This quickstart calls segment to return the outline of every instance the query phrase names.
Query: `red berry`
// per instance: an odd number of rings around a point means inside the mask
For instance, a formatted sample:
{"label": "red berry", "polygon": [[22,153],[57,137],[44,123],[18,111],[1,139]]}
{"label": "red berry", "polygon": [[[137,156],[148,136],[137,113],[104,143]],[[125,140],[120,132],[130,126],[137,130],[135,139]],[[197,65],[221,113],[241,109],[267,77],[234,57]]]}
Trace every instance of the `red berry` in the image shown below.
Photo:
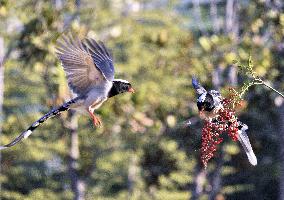
{"label": "red berry", "polygon": [[205,121],[204,126],[202,130],[202,135],[201,156],[201,160],[204,166],[205,167],[206,167],[209,160],[213,157],[214,157],[214,154],[217,149],[217,145],[223,142],[223,138],[219,137],[223,133],[227,133],[229,136],[233,141],[237,141],[238,139],[238,126],[237,119],[235,115],[235,110],[231,108],[233,108],[232,104],[234,103],[238,103],[240,101],[236,101],[237,94],[233,93],[235,91],[232,88],[231,92],[232,94],[230,98],[227,98],[222,101],[223,107],[223,109],[220,109],[218,114],[219,114],[212,122],[208,120]]}

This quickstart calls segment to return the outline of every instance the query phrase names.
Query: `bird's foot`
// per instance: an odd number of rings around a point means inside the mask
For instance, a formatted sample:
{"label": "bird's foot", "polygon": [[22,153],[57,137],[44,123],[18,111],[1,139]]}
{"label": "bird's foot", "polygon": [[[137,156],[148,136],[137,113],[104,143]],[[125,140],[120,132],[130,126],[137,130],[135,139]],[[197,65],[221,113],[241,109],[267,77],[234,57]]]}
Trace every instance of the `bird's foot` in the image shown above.
{"label": "bird's foot", "polygon": [[100,118],[94,115],[93,116],[93,123],[95,127],[101,127],[102,126],[102,122],[101,122]]}
{"label": "bird's foot", "polygon": [[89,111],[89,113],[92,119],[93,119],[93,123],[95,127],[100,127],[102,124],[101,120],[100,119],[100,118],[95,115],[94,115],[92,111]]}

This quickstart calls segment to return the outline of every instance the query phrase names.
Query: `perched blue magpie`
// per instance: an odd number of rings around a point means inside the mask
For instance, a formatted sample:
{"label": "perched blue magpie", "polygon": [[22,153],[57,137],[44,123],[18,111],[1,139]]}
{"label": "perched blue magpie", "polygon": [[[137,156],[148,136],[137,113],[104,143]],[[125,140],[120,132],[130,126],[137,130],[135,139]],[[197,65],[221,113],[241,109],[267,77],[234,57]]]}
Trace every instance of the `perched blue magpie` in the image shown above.
{"label": "perched blue magpie", "polygon": [[[197,79],[194,76],[192,79],[192,83],[193,87],[195,90],[198,97],[197,100],[197,105],[201,118],[204,118],[214,123],[218,123],[217,117],[220,110],[225,108],[224,107],[222,103],[223,99],[223,98],[219,92],[215,90],[211,90],[207,92],[205,88],[201,86]],[[257,165],[257,159],[254,153],[248,137],[246,132],[248,128],[248,126],[238,120],[237,119],[238,127],[238,139],[240,142],[245,151],[249,161],[253,166]]]}

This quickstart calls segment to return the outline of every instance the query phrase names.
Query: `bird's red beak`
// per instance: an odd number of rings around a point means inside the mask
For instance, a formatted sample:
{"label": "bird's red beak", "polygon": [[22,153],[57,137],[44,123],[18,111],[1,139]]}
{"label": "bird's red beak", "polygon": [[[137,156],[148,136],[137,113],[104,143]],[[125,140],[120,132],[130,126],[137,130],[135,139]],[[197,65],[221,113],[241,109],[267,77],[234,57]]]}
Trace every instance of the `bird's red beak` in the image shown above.
{"label": "bird's red beak", "polygon": [[135,93],[135,91],[132,87],[128,89],[128,92]]}

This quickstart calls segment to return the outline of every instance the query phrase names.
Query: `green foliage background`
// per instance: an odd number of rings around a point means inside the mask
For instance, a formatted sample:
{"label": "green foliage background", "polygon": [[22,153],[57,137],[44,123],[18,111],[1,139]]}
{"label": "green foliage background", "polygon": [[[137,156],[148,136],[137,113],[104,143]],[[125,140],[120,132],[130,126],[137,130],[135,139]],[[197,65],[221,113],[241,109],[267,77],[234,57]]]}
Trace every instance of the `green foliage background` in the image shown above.
{"label": "green foliage background", "polygon": [[[11,0],[0,0],[0,36],[4,38],[6,51],[12,50],[5,62],[4,100],[1,144],[7,143],[49,110],[70,98],[63,70],[55,55],[55,41],[62,33],[73,32],[82,37],[87,36],[103,40],[112,51],[116,67],[116,77],[129,80],[137,92],[133,95],[126,94],[110,99],[97,111],[104,124],[102,128],[94,128],[89,117],[79,116],[79,141],[80,157],[78,161],[78,174],[86,184],[85,199],[188,199],[193,198],[197,176],[204,172],[200,164],[199,154],[202,121],[198,119],[194,92],[191,86],[191,77],[195,74],[208,89],[214,87],[212,80],[217,69],[221,69],[221,90],[225,93],[231,84],[227,73],[232,69],[233,60],[247,61],[250,54],[253,58],[256,72],[280,91],[284,89],[283,79],[284,51],[284,7],[270,6],[263,1],[239,1],[238,5],[240,34],[237,36],[230,32],[226,32],[223,24],[219,32],[214,32],[207,5],[201,5],[201,15],[206,34],[199,30],[200,23],[194,19],[191,4],[187,5],[181,1],[134,1],[112,0],[100,1],[82,0],[78,9],[74,1]],[[245,98],[248,106],[239,113],[241,118],[249,127],[249,135],[259,162],[257,167],[250,166],[239,144],[227,140],[214,160],[210,161],[203,185],[203,189],[198,198],[209,199],[218,169],[221,182],[218,192],[228,199],[276,199],[279,193],[280,171],[280,149],[281,121],[277,96],[263,87],[253,87]],[[70,131],[64,126],[69,114],[65,113],[60,116],[49,120],[25,141],[10,149],[1,152],[1,199],[73,199],[68,172],[68,154],[70,146]],[[227,1],[218,1],[218,9],[221,21],[227,19],[224,13]],[[183,122],[190,117],[194,123],[189,127],[184,127]],[[242,75],[237,75],[240,83],[245,79]]]}

